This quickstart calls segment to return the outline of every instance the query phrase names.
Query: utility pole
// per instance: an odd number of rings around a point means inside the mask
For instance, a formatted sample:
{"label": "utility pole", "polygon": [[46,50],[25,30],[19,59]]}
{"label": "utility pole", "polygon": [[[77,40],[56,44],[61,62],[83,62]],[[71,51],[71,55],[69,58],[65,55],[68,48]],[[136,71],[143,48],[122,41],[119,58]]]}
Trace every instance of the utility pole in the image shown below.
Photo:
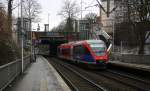
{"label": "utility pole", "polygon": [[[20,11],[18,6],[18,18],[19,16],[19,11]],[[20,2],[20,0],[18,0],[18,5]]]}
{"label": "utility pole", "polygon": [[24,42],[23,44],[24,40],[23,36],[24,38],[23,34],[24,36],[23,23],[23,0],[21,0],[21,38],[22,36],[21,46],[22,50],[21,48],[22,58],[21,56],[22,60],[22,72],[23,74],[24,66],[24,50],[23,52]]}
{"label": "utility pole", "polygon": [[83,14],[82,9],[82,5],[83,1],[81,0],[81,21],[82,19],[82,12]]}
{"label": "utility pole", "polygon": [[35,61],[33,54],[32,56],[33,50],[32,37],[32,24],[31,11],[31,1],[29,1],[29,10],[28,8],[29,16],[29,27],[30,35],[31,39],[30,37],[31,45],[30,46],[31,50],[30,48],[31,54],[31,60],[33,61],[34,60]]}
{"label": "utility pole", "polygon": [[100,22],[99,22],[101,25],[102,21],[101,23],[102,17],[102,10],[103,9],[99,8],[99,14]]}
{"label": "utility pole", "polygon": [[112,12],[116,10],[115,9],[118,7],[114,7],[110,12],[110,0],[107,0],[107,10],[104,9],[104,8],[98,0],[96,0],[98,4],[99,8],[101,8],[107,16],[108,18]]}
{"label": "utility pole", "polygon": [[[49,26],[49,18],[50,14],[48,12],[48,25]],[[49,27],[48,26],[48,29],[49,31]]]}
{"label": "utility pole", "polygon": [[107,13],[106,11],[107,17],[109,17],[110,11],[110,0],[107,0]]}

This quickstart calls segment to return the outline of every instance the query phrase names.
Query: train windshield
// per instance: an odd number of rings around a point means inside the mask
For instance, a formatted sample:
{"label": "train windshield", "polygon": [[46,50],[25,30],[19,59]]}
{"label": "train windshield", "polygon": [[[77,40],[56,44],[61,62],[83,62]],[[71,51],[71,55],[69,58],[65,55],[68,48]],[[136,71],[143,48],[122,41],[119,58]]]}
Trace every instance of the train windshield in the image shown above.
{"label": "train windshield", "polygon": [[105,55],[106,47],[104,44],[100,43],[92,43],[94,44],[90,44],[91,49],[92,49],[95,54],[95,55],[100,56],[101,56]]}

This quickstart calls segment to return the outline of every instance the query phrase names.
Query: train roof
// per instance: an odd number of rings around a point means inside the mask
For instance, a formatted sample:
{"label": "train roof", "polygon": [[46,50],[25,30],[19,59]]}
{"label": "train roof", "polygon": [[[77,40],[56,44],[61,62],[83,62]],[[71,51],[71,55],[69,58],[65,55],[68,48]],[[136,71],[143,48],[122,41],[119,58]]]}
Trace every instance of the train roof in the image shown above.
{"label": "train roof", "polygon": [[66,47],[64,46],[68,47],[74,45],[76,45],[86,43],[90,44],[101,43],[105,43],[101,40],[80,40],[82,41],[77,41],[65,43],[60,45],[59,48],[61,46],[62,47]]}
{"label": "train roof", "polygon": [[104,43],[104,41],[102,40],[86,40],[86,42],[90,44],[91,43]]}
{"label": "train roof", "polygon": [[105,43],[101,40],[84,40],[82,41],[78,41],[74,42],[75,45],[85,43],[91,44],[96,43]]}

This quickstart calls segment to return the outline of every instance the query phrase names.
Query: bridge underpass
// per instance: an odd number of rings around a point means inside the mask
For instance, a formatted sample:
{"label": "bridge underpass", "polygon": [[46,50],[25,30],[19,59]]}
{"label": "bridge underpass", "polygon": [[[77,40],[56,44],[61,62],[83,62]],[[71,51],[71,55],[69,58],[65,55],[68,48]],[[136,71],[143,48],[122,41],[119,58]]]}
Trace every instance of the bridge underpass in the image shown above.
{"label": "bridge underpass", "polygon": [[49,54],[50,56],[54,56],[57,55],[57,48],[60,44],[67,43],[67,40],[53,40],[51,41],[45,40],[43,41],[48,41],[49,42],[48,46],[49,44]]}
{"label": "bridge underpass", "polygon": [[70,41],[82,40],[86,40],[89,39],[89,35],[90,35],[88,31],[86,31],[81,33],[77,32],[34,32],[34,34],[36,38],[33,40],[38,42],[35,43],[35,44],[39,51],[38,50],[38,54],[44,55],[48,55],[55,56],[57,53],[57,46],[58,46],[63,43],[66,43]]}
{"label": "bridge underpass", "polygon": [[57,46],[59,46],[61,44],[69,42],[66,40],[53,40],[45,39],[41,39],[41,44],[40,42],[37,46],[39,49],[39,54],[44,55],[56,56],[57,54]]}

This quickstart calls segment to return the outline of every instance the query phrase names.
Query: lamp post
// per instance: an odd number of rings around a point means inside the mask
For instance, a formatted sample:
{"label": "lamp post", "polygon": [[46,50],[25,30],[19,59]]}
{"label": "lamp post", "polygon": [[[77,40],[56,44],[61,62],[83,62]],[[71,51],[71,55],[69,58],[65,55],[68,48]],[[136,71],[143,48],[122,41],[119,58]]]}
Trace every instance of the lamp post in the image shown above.
{"label": "lamp post", "polygon": [[87,3],[82,0],[80,2],[81,7],[80,5],[80,7],[81,11],[80,9],[81,13],[81,21],[83,17],[83,10],[84,12],[83,8],[83,4],[85,4]]}
{"label": "lamp post", "polygon": [[114,28],[115,21],[113,19],[112,29],[113,27],[113,52],[115,52],[115,26]]}
{"label": "lamp post", "polygon": [[82,19],[82,5],[83,1],[81,0],[81,21]]}
{"label": "lamp post", "polygon": [[24,51],[23,50],[24,45],[23,41],[24,43],[23,38],[24,40],[23,36],[24,38],[23,33],[24,35],[23,26],[23,0],[21,0],[21,39],[22,37],[21,42],[21,51],[22,57],[21,55],[22,63],[22,72],[23,74],[24,64]]}
{"label": "lamp post", "polygon": [[[31,42],[30,42],[31,44],[30,44],[30,47],[31,49],[30,50],[31,51],[31,60],[35,60],[33,59],[32,50],[33,50],[33,47],[32,47],[32,29],[31,28],[32,27],[32,24],[31,23],[32,23],[32,19],[30,18],[30,15],[29,15],[29,31],[30,31],[30,36],[31,37],[30,40]],[[30,14],[30,13],[29,13]]]}

